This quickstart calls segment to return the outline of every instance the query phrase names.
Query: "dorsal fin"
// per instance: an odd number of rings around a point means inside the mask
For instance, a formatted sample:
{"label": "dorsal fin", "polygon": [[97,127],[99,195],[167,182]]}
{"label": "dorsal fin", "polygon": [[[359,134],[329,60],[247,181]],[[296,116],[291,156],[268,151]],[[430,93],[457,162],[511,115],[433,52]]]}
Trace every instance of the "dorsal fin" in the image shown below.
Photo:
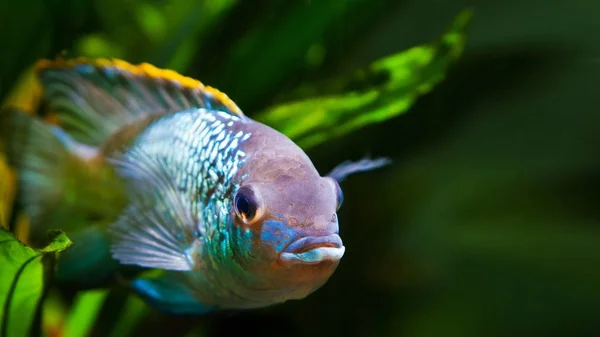
{"label": "dorsal fin", "polygon": [[146,63],[135,65],[116,59],[94,59],[77,58],[68,60],[39,60],[35,68],[43,88],[43,96],[49,114],[53,115],[61,126],[76,139],[90,145],[99,145],[110,135],[122,126],[150,114],[154,115],[179,111],[191,108],[203,108],[222,111],[244,117],[243,113],[232,100],[223,93],[196,80],[179,74],[171,70],[160,69]]}

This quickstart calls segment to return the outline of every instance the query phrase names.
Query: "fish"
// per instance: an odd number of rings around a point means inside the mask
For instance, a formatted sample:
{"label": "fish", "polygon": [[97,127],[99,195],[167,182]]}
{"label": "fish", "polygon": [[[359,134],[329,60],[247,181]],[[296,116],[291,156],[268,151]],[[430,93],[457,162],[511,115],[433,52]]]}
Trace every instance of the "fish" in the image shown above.
{"label": "fish", "polygon": [[343,193],[339,183],[353,173],[372,170],[388,164],[387,158],[342,163],[327,175],[320,174],[306,153],[285,135],[248,117],[227,95],[192,78],[145,63],[134,65],[119,59],[77,59],[39,60],[34,69],[41,87],[41,118],[14,109],[2,114],[0,127],[9,163],[18,174],[18,203],[29,219],[32,244],[43,242],[48,229],[62,229],[72,238],[73,246],[61,254],[56,273],[58,283],[95,287],[121,282],[158,310],[178,314],[205,314],[213,311],[255,309],[304,298],[323,286],[337,269],[346,249],[340,236],[337,213],[343,202]]}

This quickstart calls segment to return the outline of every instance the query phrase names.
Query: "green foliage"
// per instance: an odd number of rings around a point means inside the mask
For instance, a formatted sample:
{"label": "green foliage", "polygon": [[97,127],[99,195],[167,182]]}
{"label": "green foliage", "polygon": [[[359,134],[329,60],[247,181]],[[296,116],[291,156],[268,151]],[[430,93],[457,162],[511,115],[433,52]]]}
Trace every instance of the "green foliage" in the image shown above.
{"label": "green foliage", "polygon": [[[326,86],[330,88],[341,88],[353,86],[363,86],[362,90],[356,90],[343,94],[305,99],[276,106],[256,116],[257,119],[287,135],[302,147],[309,148],[373,123],[381,122],[406,112],[418,97],[428,92],[443,79],[447,70],[460,55],[466,42],[466,28],[471,16],[471,11],[465,11],[458,16],[450,30],[434,43],[415,47],[401,53],[384,58],[373,63],[370,67],[356,71],[352,77],[334,81]],[[379,83],[371,84],[372,79],[379,79]]]}
{"label": "green foliage", "polygon": [[102,23],[103,34],[91,34],[80,38],[75,44],[71,54],[91,57],[115,57],[134,62],[149,62],[160,67],[165,67],[178,71],[183,71],[191,61],[199,46],[197,42],[210,32],[210,28],[237,2],[233,0],[153,2],[134,1],[103,0],[94,2]]}
{"label": "green foliage", "polygon": [[[358,36],[365,30],[361,25],[369,25],[391,1],[347,0],[343,1],[290,1],[274,2],[271,11],[285,13],[285,15],[269,15],[265,13],[253,28],[238,39],[232,49],[224,57],[215,85],[220,86],[224,79],[233,78],[240,83],[253,83],[253,85],[243,86],[234,85],[227,88],[227,93],[243,106],[260,96],[272,95],[278,85],[291,74],[312,69],[322,69],[326,54],[334,54],[334,50],[327,47],[336,42],[343,41],[338,32],[340,24],[346,20],[351,20],[354,24],[345,26],[347,34]],[[263,90],[272,88],[271,92],[267,93]],[[248,65],[248,60],[252,60],[252,66]]]}
{"label": "green foliage", "polygon": [[39,314],[39,305],[47,283],[52,274],[55,260],[58,253],[66,249],[72,244],[64,233],[60,232],[53,233],[50,243],[42,249],[35,250],[22,244],[10,233],[0,228],[0,264],[1,268],[0,281],[0,337],[25,336],[36,333],[32,324]]}
{"label": "green foliage", "polygon": [[79,294],[74,303],[66,322],[64,331],[65,337],[88,336],[107,295],[107,290],[93,290],[95,291],[90,291]]}
{"label": "green foliage", "polygon": [[[309,149],[309,155],[321,173],[342,161],[373,153],[392,157],[394,164],[380,171],[354,177],[343,183],[345,201],[338,215],[347,253],[335,274],[323,288],[307,298],[271,308],[206,317],[172,317],[157,312],[119,286],[105,292],[76,292],[68,287],[53,290],[44,300],[42,322],[46,336],[233,336],[397,336],[410,337],[599,336],[600,288],[600,242],[598,197],[600,164],[597,145],[600,141],[598,104],[600,36],[597,32],[599,0],[562,1],[374,0],[24,0],[0,2],[0,99],[4,98],[21,73],[36,59],[73,56],[116,57],[174,69],[227,93],[249,115],[284,131]],[[26,325],[36,321],[36,316],[11,306],[8,319],[23,318],[9,336],[30,335]],[[464,25],[471,15],[464,11],[442,38],[430,44],[465,5],[473,5],[475,14],[469,28],[468,44],[464,45]],[[0,159],[0,203],[12,203],[14,190]],[[13,284],[11,275],[3,256],[0,262],[0,280]],[[9,205],[2,205],[0,218],[8,218]],[[38,287],[32,289],[31,304],[39,298]]]}

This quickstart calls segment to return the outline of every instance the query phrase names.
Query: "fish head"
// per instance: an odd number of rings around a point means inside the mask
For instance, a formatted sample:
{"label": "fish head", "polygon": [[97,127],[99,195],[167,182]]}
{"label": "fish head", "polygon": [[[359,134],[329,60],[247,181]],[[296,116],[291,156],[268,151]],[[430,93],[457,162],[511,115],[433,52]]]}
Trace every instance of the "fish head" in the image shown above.
{"label": "fish head", "polygon": [[[283,302],[290,299],[302,299],[325,284],[337,268],[345,252],[345,248],[339,232],[338,212],[343,202],[343,193],[338,183],[353,173],[370,170],[386,164],[388,160],[346,162],[339,165],[327,175],[321,176],[306,153],[286,136],[264,125],[250,124],[252,135],[244,145],[245,158],[236,178],[237,188],[230,197],[230,217],[232,221],[229,243],[235,262],[235,283],[244,289],[236,289],[236,293],[243,293],[245,298],[260,298],[261,305],[266,302],[270,304]],[[243,269],[243,277],[238,273]]]}
{"label": "fish head", "polygon": [[263,280],[263,285],[275,289],[279,289],[286,299],[298,299],[304,297],[324,284],[336,269],[345,251],[339,232],[337,212],[343,201],[342,192],[336,180],[329,177],[320,177],[310,162],[296,161],[292,158],[285,158],[281,160],[269,160],[268,179],[250,179],[242,184],[233,197],[232,212],[233,223],[238,233],[237,243],[246,246],[242,251],[247,252],[244,267],[254,275],[259,275]]}

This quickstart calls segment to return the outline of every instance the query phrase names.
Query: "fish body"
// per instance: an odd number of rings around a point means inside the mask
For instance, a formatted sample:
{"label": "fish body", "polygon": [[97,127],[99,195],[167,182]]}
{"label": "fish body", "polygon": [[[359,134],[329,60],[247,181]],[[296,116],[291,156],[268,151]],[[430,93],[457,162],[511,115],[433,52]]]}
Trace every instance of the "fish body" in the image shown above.
{"label": "fish body", "polygon": [[137,293],[159,309],[176,313],[204,313],[215,310],[257,308],[305,297],[323,285],[336,269],[345,251],[339,232],[337,213],[343,199],[338,180],[361,167],[338,171],[344,176],[321,176],[305,153],[283,134],[246,116],[227,96],[192,79],[147,65],[134,66],[119,60],[41,61],[37,68],[48,113],[53,124],[14,113],[4,123],[9,160],[19,171],[20,203],[31,220],[32,233],[40,238],[48,228],[62,228],[72,237],[75,245],[61,256],[58,271],[60,281],[93,284],[123,278]]}

